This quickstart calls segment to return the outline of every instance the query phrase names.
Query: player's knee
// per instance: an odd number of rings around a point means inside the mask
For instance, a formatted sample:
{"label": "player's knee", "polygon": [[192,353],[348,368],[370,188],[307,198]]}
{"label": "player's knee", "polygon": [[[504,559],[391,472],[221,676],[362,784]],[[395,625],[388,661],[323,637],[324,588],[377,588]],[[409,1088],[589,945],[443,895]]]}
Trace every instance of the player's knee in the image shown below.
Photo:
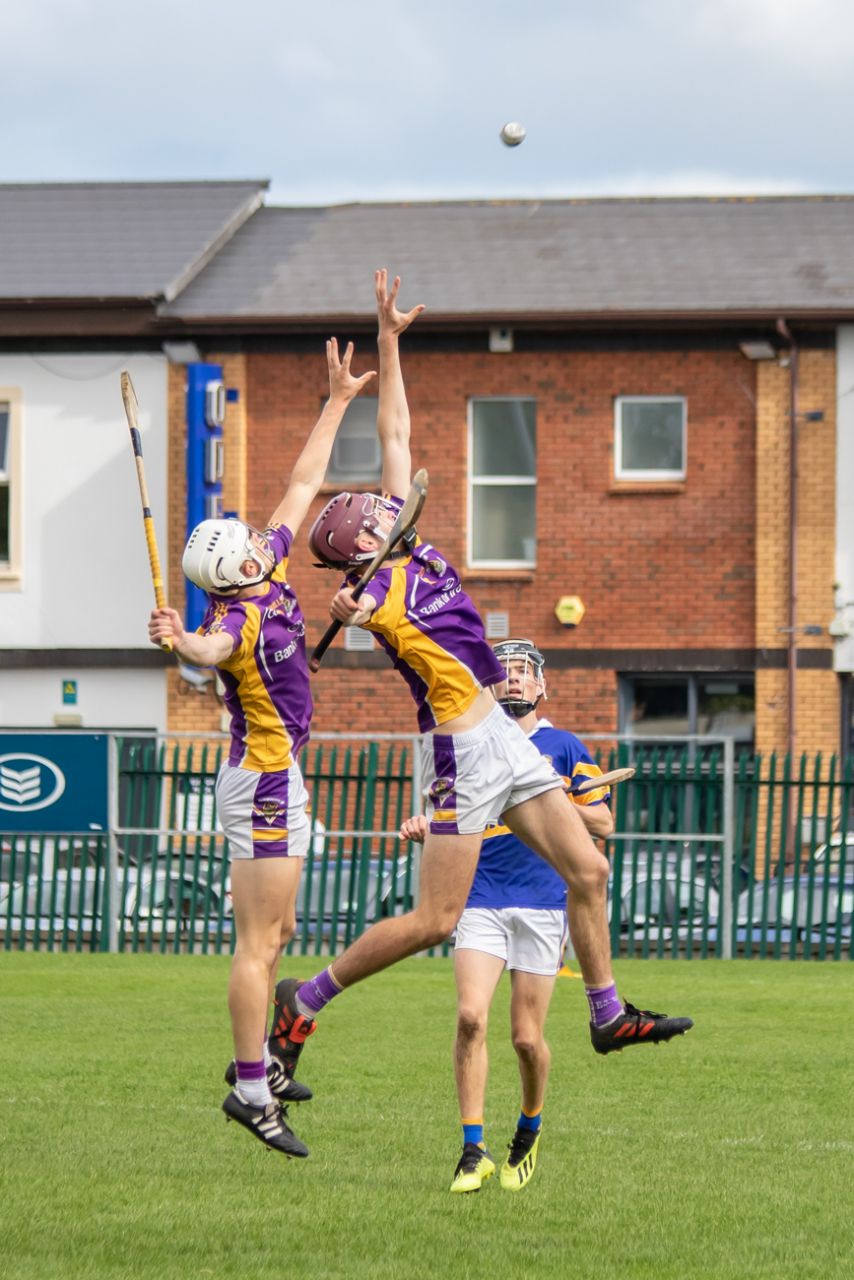
{"label": "player's knee", "polygon": [[269,971],[278,961],[282,945],[280,933],[275,934],[253,935],[242,939],[238,938],[235,950],[235,955],[241,962],[251,964],[259,969]]}
{"label": "player's knee", "polygon": [[281,927],[279,950],[283,949],[292,939],[296,931],[296,917],[295,913],[283,920]]}
{"label": "player's knee", "polygon": [[446,941],[455,928],[459,915],[459,911],[438,905],[428,908],[418,908],[413,914],[415,918],[413,923],[418,934],[418,940],[422,949],[438,946]]}
{"label": "player's knee", "polygon": [[480,1011],[463,1005],[458,1009],[457,1026],[458,1039],[468,1044],[481,1041],[485,1036],[487,1024],[486,1016]]}
{"label": "player's knee", "polygon": [[596,851],[580,865],[572,868],[567,878],[570,891],[577,899],[591,899],[600,897],[607,892],[607,887],[610,871],[610,864],[605,856]]}
{"label": "player's knee", "polygon": [[547,1051],[542,1036],[537,1034],[530,1027],[513,1032],[512,1041],[514,1050],[519,1058],[528,1063],[539,1062]]}

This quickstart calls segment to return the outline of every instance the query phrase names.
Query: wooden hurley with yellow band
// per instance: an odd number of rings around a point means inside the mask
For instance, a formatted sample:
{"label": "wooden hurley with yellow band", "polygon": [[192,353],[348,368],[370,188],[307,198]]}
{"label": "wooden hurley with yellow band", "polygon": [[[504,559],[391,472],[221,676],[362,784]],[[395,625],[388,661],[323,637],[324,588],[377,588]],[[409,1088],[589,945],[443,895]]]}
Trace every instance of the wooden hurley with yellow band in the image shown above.
{"label": "wooden hurley with yellow band", "polygon": [[[143,512],[143,519],[156,607],[160,609],[166,606],[166,600],[154,525],[146,482],[142,449],[137,417],[138,401],[130,375],[126,370],[121,372],[121,392],[135,458],[138,482]],[[172,652],[172,639],[167,637],[160,642],[160,647],[167,652]]]}

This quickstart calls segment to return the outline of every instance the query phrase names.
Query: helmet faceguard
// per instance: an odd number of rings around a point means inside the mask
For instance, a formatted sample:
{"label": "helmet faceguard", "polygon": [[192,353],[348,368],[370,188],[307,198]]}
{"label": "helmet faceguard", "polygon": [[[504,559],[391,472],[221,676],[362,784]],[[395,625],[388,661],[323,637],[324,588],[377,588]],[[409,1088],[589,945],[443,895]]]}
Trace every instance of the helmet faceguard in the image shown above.
{"label": "helmet faceguard", "polygon": [[[184,550],[182,562],[183,571],[189,580],[206,592],[228,596],[243,587],[258,584],[270,578],[274,568],[271,553],[265,558],[260,548],[252,541],[252,534],[264,537],[250,525],[235,519],[208,519],[200,523],[192,532]],[[253,562],[259,569],[258,575],[246,576],[242,566],[248,561]]]}
{"label": "helmet faceguard", "polygon": [[383,540],[386,530],[379,521],[382,514],[396,519],[397,510],[379,495],[344,492],[336,496],[326,505],[312,525],[308,538],[310,550],[321,567],[344,571],[354,568],[373,559],[376,550],[363,550],[358,545],[358,536],[365,531]]}
{"label": "helmet faceguard", "polygon": [[[505,669],[505,681],[502,694],[496,700],[512,718],[521,718],[535,710],[540,701],[547,698],[544,674],[545,659],[543,655],[529,639],[509,639],[493,645],[493,651]],[[529,680],[534,682],[537,688],[535,700],[531,701],[523,697]],[[514,686],[514,694],[510,694],[511,680]]]}

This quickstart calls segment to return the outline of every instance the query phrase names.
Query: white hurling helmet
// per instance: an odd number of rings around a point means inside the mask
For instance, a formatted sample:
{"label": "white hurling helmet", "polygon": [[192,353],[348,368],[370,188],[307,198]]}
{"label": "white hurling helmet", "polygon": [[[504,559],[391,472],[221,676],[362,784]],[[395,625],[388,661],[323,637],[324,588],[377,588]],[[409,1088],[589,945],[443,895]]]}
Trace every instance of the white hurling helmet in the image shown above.
{"label": "white hurling helmet", "polygon": [[[188,579],[207,593],[228,594],[242,587],[258,583],[270,576],[271,570],[252,541],[250,536],[255,530],[250,526],[236,519],[208,519],[201,522],[192,532],[184,550],[182,562],[183,571]],[[247,578],[241,571],[241,566],[248,560],[257,565],[259,572]]]}

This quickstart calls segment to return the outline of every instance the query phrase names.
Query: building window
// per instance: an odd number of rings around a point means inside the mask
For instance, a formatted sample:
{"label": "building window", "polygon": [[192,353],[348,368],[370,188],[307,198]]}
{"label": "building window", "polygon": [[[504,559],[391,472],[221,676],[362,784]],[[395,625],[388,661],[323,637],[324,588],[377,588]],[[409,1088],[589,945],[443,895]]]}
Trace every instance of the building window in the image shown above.
{"label": "building window", "polygon": [[368,484],[376,486],[381,482],[382,460],[376,425],[378,402],[376,397],[359,396],[350,403],[336,437],[326,477],[327,482],[346,486]]}
{"label": "building window", "polygon": [[536,405],[533,399],[477,398],[469,401],[469,485],[468,560],[470,566],[488,568],[532,568],[536,562]]}
{"label": "building window", "polygon": [[696,734],[718,737],[731,736],[739,750],[753,750],[755,721],[754,679],[752,675],[715,676],[703,675],[639,676],[620,676],[620,732],[649,738]]}
{"label": "building window", "polygon": [[620,480],[649,481],[678,481],[685,479],[687,452],[686,400],[682,397],[617,396],[615,403],[615,479]]}
{"label": "building window", "polygon": [[20,546],[19,514],[20,478],[18,473],[20,453],[19,442],[19,407],[17,393],[0,390],[0,578],[10,579],[19,576]]}

